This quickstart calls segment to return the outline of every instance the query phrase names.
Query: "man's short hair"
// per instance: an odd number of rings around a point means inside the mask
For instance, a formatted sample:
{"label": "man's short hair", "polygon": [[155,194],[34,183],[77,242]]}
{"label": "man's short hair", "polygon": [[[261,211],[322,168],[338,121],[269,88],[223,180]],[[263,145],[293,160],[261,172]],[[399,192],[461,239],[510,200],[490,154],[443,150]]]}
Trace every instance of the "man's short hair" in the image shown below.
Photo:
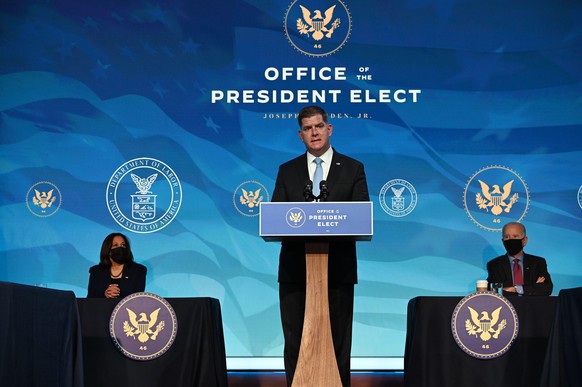
{"label": "man's short hair", "polygon": [[301,109],[298,115],[298,122],[300,129],[302,126],[302,121],[304,118],[308,118],[317,115],[321,115],[323,120],[327,125],[328,121],[328,116],[325,110],[318,106],[312,105],[314,106],[308,106]]}

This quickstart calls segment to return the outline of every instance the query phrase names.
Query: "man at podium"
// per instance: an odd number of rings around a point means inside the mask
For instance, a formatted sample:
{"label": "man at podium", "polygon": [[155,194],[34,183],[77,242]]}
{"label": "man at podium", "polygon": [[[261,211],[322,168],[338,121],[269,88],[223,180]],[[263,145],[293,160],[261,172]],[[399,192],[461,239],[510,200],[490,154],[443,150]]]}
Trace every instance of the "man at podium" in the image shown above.
{"label": "man at podium", "polygon": [[[301,155],[280,165],[272,198],[272,202],[298,202],[307,200],[348,201],[370,201],[363,163],[334,151],[329,141],[334,129],[328,121],[328,114],[319,106],[307,106],[300,111],[298,117],[299,128],[298,135],[308,151]],[[335,353],[343,387],[350,385],[350,363],[352,332],[354,286],[357,282],[357,262],[355,241],[345,240],[338,240],[329,242],[328,286],[331,329]],[[280,292],[280,309],[285,342],[284,357],[287,384],[291,385],[297,364],[301,341],[305,308],[306,282],[305,243],[301,241],[284,241],[281,246],[278,277]]]}

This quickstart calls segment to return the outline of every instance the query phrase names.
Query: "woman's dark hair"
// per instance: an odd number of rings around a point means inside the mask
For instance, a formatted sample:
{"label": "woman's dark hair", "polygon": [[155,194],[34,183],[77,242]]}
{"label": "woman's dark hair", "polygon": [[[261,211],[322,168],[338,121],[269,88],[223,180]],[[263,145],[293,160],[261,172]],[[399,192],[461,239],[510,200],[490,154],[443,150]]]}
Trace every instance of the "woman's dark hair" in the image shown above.
{"label": "woman's dark hair", "polygon": [[130,263],[134,261],[133,253],[132,252],[129,239],[123,234],[119,233],[110,233],[104,240],[102,244],[100,255],[100,266],[111,266],[110,257],[110,253],[112,245],[113,240],[116,236],[120,236],[124,239],[128,253],[128,259]]}

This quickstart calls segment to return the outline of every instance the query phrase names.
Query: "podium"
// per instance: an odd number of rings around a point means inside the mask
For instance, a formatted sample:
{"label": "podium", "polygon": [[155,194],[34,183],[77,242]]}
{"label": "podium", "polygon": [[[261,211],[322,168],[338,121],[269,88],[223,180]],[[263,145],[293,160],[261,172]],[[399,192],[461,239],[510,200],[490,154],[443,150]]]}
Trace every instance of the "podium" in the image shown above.
{"label": "podium", "polygon": [[329,241],[335,238],[347,238],[360,241],[370,241],[373,234],[373,202],[270,202],[260,204],[259,234],[265,241],[305,240],[306,278],[306,294],[304,324],[298,361],[292,384],[293,387],[314,386],[326,386],[333,387],[342,385],[336,360],[331,331],[328,294],[328,261]]}

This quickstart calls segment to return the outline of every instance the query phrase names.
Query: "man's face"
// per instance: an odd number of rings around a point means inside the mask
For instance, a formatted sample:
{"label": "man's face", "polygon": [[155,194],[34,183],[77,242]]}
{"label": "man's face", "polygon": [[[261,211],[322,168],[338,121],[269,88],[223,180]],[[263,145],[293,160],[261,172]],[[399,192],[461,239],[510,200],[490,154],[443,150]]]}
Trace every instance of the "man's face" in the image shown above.
{"label": "man's face", "polygon": [[527,243],[527,238],[524,234],[523,229],[521,226],[514,224],[510,224],[505,227],[502,237],[502,240],[515,239],[523,239],[522,243],[523,243],[524,248]]}
{"label": "man's face", "polygon": [[330,147],[330,137],[332,133],[332,125],[324,122],[322,116],[319,114],[314,116],[303,118],[301,127],[298,133],[301,140],[305,145],[309,153],[310,153],[317,157],[323,155]]}

